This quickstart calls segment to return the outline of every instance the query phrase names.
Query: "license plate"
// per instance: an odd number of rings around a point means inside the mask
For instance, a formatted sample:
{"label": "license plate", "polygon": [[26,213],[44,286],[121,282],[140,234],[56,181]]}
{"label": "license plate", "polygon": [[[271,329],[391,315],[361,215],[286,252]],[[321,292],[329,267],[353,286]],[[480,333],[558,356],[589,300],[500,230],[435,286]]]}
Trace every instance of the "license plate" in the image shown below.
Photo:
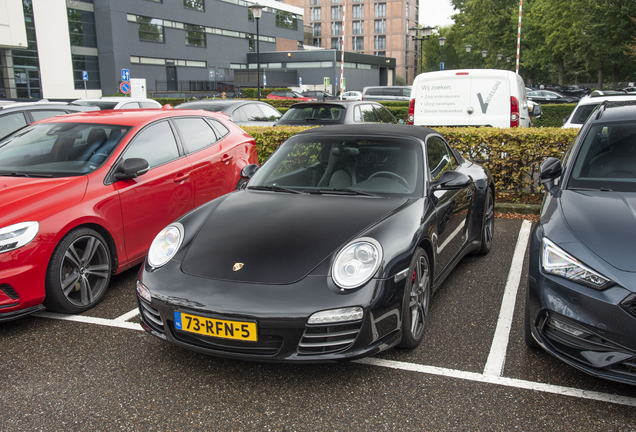
{"label": "license plate", "polygon": [[175,328],[183,331],[221,338],[250,341],[257,342],[257,327],[255,322],[245,322],[222,320],[197,316],[175,311],[174,314],[175,324]]}

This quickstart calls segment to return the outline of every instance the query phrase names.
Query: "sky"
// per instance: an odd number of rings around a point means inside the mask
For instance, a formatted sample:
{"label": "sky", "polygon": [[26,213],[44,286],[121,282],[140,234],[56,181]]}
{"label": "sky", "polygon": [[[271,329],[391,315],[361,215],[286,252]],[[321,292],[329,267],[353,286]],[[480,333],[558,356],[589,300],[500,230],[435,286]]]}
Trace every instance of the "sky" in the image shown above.
{"label": "sky", "polygon": [[419,22],[421,26],[429,26],[433,27],[438,26],[447,26],[453,23],[450,16],[455,13],[449,0],[420,0],[419,5],[420,13]]}

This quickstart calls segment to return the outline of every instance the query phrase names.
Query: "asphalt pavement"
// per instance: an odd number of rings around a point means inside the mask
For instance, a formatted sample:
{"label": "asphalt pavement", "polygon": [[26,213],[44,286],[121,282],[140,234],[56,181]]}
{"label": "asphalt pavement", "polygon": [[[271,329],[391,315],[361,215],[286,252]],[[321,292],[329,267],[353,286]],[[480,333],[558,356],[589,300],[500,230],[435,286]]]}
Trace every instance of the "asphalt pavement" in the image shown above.
{"label": "asphalt pavement", "polygon": [[348,363],[311,365],[255,363],[215,358],[172,346],[139,330],[134,283],[139,267],[114,277],[111,286],[101,304],[78,317],[45,313],[0,325],[0,431],[191,431],[377,431],[381,430],[458,431],[631,431],[636,430],[636,388],[594,378],[558,361],[543,351],[527,349],[523,340],[523,310],[527,272],[527,237],[531,223],[518,220],[496,219],[495,243],[489,256],[467,256],[432,298],[430,321],[422,344],[414,350],[395,349],[370,358]]}

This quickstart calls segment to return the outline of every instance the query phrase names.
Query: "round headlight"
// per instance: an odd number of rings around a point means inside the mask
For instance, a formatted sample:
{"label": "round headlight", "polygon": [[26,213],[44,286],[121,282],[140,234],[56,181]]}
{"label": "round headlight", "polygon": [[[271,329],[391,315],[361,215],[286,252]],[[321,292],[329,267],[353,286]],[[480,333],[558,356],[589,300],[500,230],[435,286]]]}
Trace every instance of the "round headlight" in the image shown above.
{"label": "round headlight", "polygon": [[360,238],[346,245],[338,254],[333,264],[332,271],[332,275],[335,283],[340,287],[346,289],[350,289],[358,287],[370,280],[379,268],[382,260],[382,249],[379,243],[375,239],[369,238]]}
{"label": "round headlight", "polygon": [[184,228],[180,223],[176,222],[165,228],[156,236],[151,245],[148,254],[148,263],[154,268],[160,267],[166,264],[176,253],[181,245],[184,234]]}

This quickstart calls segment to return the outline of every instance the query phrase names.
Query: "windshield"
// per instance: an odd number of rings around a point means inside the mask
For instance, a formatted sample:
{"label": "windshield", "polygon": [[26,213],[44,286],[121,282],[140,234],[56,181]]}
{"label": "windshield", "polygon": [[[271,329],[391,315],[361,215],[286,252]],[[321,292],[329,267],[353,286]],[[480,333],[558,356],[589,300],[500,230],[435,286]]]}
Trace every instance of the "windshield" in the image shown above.
{"label": "windshield", "polygon": [[292,107],[285,112],[281,118],[281,120],[289,121],[308,122],[314,121],[319,122],[327,122],[340,123],[344,116],[346,110],[344,108],[337,106],[306,105],[302,106]]}
{"label": "windshield", "polygon": [[420,142],[414,139],[401,137],[349,136],[333,136],[301,135],[288,139],[256,173],[249,183],[248,188],[290,189],[307,193],[327,193],[341,191],[361,194],[370,194],[386,196],[422,196],[422,147]]}
{"label": "windshield", "polygon": [[636,192],[636,125],[632,122],[624,122],[609,124],[595,124],[589,130],[576,157],[568,186],[569,189],[584,189],[607,190],[630,192]]}
{"label": "windshield", "polygon": [[74,123],[43,123],[29,126],[0,141],[0,175],[13,175],[17,173],[26,176],[32,175],[37,176],[45,175],[54,177],[78,175],[83,175],[93,171],[105,161],[130,128],[126,126]]}

